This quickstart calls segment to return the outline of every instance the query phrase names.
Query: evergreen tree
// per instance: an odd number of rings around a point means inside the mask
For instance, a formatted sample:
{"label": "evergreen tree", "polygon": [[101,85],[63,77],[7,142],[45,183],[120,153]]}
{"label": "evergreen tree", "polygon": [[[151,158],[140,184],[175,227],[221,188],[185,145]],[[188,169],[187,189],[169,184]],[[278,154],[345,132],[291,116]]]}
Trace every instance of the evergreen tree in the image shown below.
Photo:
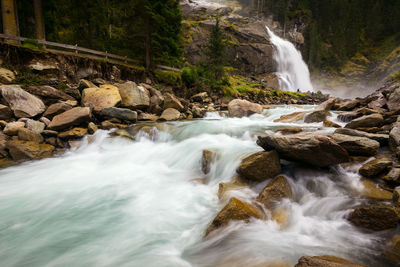
{"label": "evergreen tree", "polygon": [[219,24],[220,22],[218,17],[214,26],[212,27],[205,54],[206,54],[208,58],[207,67],[211,77],[213,81],[218,81],[222,79],[225,75],[224,70],[224,66],[226,53],[226,49],[225,36]]}

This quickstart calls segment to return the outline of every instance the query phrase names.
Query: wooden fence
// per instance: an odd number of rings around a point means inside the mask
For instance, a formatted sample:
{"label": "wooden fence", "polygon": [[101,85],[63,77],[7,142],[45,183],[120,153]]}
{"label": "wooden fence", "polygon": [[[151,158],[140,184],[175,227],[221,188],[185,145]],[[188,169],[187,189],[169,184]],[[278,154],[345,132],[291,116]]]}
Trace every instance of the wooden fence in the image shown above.
{"label": "wooden fence", "polygon": [[[63,53],[74,54],[84,56],[94,56],[98,59],[103,59],[111,62],[128,64],[132,63],[137,64],[143,63],[139,60],[132,59],[125,56],[125,57],[113,54],[106,52],[99,51],[81,47],[80,48],[77,44],[75,45],[62,44],[50,41],[33,39],[22,37],[6,35],[7,34],[0,34],[0,39],[14,40],[18,41],[23,42],[27,40],[33,40],[36,42],[45,46],[47,50],[56,53]],[[162,65],[156,65],[157,69],[170,71],[181,72],[181,70],[176,68],[171,67]],[[65,50],[51,49],[48,47],[61,48]],[[72,50],[70,51],[64,51],[66,50]]]}

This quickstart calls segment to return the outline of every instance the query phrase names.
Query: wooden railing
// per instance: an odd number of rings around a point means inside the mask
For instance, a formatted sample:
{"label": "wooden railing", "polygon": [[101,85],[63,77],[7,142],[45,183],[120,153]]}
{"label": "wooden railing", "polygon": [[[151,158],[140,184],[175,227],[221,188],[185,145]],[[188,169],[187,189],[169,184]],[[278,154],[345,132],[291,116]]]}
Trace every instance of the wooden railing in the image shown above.
{"label": "wooden railing", "polygon": [[[23,42],[27,40],[33,40],[36,42],[45,46],[47,50],[56,53],[70,53],[83,56],[87,55],[96,57],[102,59],[119,63],[123,63],[127,64],[132,63],[143,63],[139,60],[132,59],[130,58],[109,53],[86,48],[80,47],[77,44],[75,45],[62,44],[50,41],[33,39],[22,37],[6,35],[7,34],[0,34],[1,39],[13,40]],[[171,67],[162,65],[156,65],[157,69],[164,70],[180,72],[182,70],[175,68]],[[61,48],[65,50],[51,49],[49,47]],[[71,52],[65,51],[66,50],[71,50]]]}

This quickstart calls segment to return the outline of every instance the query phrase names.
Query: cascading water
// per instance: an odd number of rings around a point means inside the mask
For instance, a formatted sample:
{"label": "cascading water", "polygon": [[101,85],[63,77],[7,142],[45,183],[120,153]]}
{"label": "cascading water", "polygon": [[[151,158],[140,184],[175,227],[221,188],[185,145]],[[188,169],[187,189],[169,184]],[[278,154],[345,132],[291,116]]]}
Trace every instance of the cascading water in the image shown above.
{"label": "cascading water", "polygon": [[267,26],[266,28],[267,32],[274,47],[274,53],[273,57],[277,65],[277,75],[279,79],[279,85],[282,90],[291,91],[313,91],[313,87],[310,78],[310,73],[307,65],[304,61],[300,52],[295,47],[292,43],[279,37],[272,32]]}

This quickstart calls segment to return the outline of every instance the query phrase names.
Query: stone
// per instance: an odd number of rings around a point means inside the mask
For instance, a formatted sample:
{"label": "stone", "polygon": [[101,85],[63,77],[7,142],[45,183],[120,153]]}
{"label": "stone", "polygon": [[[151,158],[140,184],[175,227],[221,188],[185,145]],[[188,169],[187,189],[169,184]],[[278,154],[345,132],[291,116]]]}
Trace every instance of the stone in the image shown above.
{"label": "stone", "polygon": [[138,120],[141,121],[156,121],[160,118],[157,115],[153,114],[145,113],[143,112],[138,115]]}
{"label": "stone", "polygon": [[398,109],[399,109],[400,97],[400,87],[396,88],[398,89],[393,90],[393,92],[389,95],[387,103],[387,105],[390,111],[394,111]]}
{"label": "stone", "polygon": [[364,137],[377,141],[382,145],[387,145],[389,141],[389,135],[387,134],[378,134],[370,133],[353,129],[347,128],[342,128],[335,130],[334,134],[341,134],[345,135],[354,136]]}
{"label": "stone", "polygon": [[392,200],[394,204],[398,207],[400,206],[400,186],[399,186],[395,188],[394,187]]}
{"label": "stone", "polygon": [[387,175],[384,176],[383,179],[390,182],[394,182],[399,183],[400,181],[400,168],[392,168]]}
{"label": "stone", "polygon": [[349,111],[354,109],[358,106],[360,105],[360,100],[356,100],[358,99],[354,100],[350,100],[343,103],[339,104],[339,108],[338,106],[337,110],[342,111]]}
{"label": "stone", "polygon": [[28,119],[25,123],[25,127],[30,130],[37,133],[42,133],[46,126],[43,122],[38,121],[30,119]]}
{"label": "stone", "polygon": [[36,142],[28,141],[16,140],[8,141],[6,145],[13,160],[17,161],[24,160],[40,159],[44,158],[51,157],[54,150],[54,146],[47,144],[40,144]]}
{"label": "stone", "polygon": [[210,225],[206,231],[206,236],[215,230],[224,226],[228,225],[229,222],[234,221],[242,221],[249,222],[251,218],[261,219],[264,216],[260,209],[248,203],[242,201],[236,198],[232,198],[226,206],[219,212]]}
{"label": "stone", "polygon": [[86,107],[77,107],[72,109],[55,116],[48,127],[50,129],[55,130],[59,130],[71,127],[72,126],[76,126],[89,121],[91,117],[91,113],[90,108]]}
{"label": "stone", "polygon": [[91,122],[88,124],[88,133],[90,134],[94,134],[98,129],[98,127],[95,123]]}
{"label": "stone", "polygon": [[353,129],[362,128],[379,127],[383,125],[384,120],[383,116],[380,114],[370,114],[372,115],[368,115],[357,118],[348,123],[345,127],[345,128],[349,128]]}
{"label": "stone", "polygon": [[0,169],[7,168],[13,166],[17,164],[18,163],[8,158],[3,158],[1,159],[0,160]]}
{"label": "stone", "polygon": [[359,169],[359,173],[363,176],[369,178],[375,178],[380,174],[386,172],[388,172],[392,167],[393,163],[391,159],[383,158],[377,158],[366,163]]}
{"label": "stone", "polygon": [[102,85],[100,88],[96,87],[87,88],[83,90],[82,95],[82,105],[88,107],[92,107],[94,111],[99,112],[103,109],[109,107],[113,107],[121,102],[121,97],[118,88],[112,85]]}
{"label": "stone", "polygon": [[211,99],[209,97],[207,92],[202,92],[197,94],[196,94],[191,97],[190,99],[194,102],[203,103],[207,103],[211,102]]}
{"label": "stone", "polygon": [[129,133],[126,129],[119,129],[114,133],[116,137],[117,136],[127,139],[131,140],[135,140],[135,137]]}
{"label": "stone", "polygon": [[90,81],[83,79],[82,78],[79,82],[78,86],[78,90],[82,91],[83,90],[87,88],[91,88],[98,87],[95,84]]}
{"label": "stone", "polygon": [[367,197],[370,198],[378,200],[392,200],[393,196],[393,194],[389,191],[383,189],[379,187],[380,186],[376,184],[371,181],[367,180],[363,180],[362,182],[363,186],[363,190],[361,192],[362,195]]}
{"label": "stone", "polygon": [[238,118],[249,116],[253,114],[261,114],[263,111],[262,106],[258,104],[250,102],[246,100],[237,99],[231,100],[228,105],[228,113],[230,117],[240,117]]}
{"label": "stone", "polygon": [[225,182],[219,183],[218,197],[221,201],[225,202],[226,198],[227,199],[229,191],[238,190],[248,186],[248,185],[245,180],[239,177],[240,176],[235,176],[230,182]]}
{"label": "stone", "polygon": [[274,121],[274,122],[289,123],[290,123],[303,120],[305,116],[306,113],[304,112],[295,112],[287,115],[283,115],[279,118],[275,120]]}
{"label": "stone", "polygon": [[72,106],[67,104],[63,102],[59,103],[56,103],[49,106],[43,115],[44,116],[51,120],[53,117],[71,109],[72,109]]}
{"label": "stone", "polygon": [[212,151],[206,149],[202,151],[202,170],[204,174],[208,174],[210,171],[211,165],[213,161],[214,161],[216,157],[216,153]]}
{"label": "stone", "polygon": [[241,163],[237,169],[237,173],[242,177],[249,180],[256,181],[260,182],[274,177],[280,173],[281,169],[280,160],[277,151],[261,151],[263,152],[258,152],[244,158]]}
{"label": "stone", "polygon": [[83,128],[73,128],[73,129],[59,133],[58,136],[61,140],[78,139],[79,139],[87,135],[88,131],[87,129]]}
{"label": "stone", "polygon": [[134,122],[137,121],[137,112],[129,109],[124,108],[108,107],[101,110],[100,115],[105,117],[108,118],[116,118],[122,120]]}
{"label": "stone", "polygon": [[363,115],[355,111],[350,111],[352,112],[345,112],[338,115],[338,120],[342,121],[343,122],[349,122],[353,120],[362,116]]}
{"label": "stone", "polygon": [[46,137],[55,137],[59,134],[58,133],[57,131],[49,130],[44,130],[41,134]]}
{"label": "stone", "polygon": [[400,236],[399,234],[395,234],[388,243],[388,245],[386,248],[385,253],[386,257],[393,261],[398,266],[400,263]]}
{"label": "stone", "polygon": [[164,96],[164,107],[163,105],[164,110],[168,109],[169,108],[173,108],[179,111],[183,111],[184,107],[178,98],[174,95],[170,93],[166,93]]}
{"label": "stone", "polygon": [[389,145],[392,151],[396,151],[396,150],[400,145],[400,126],[396,126],[392,128],[389,134]]}
{"label": "stone", "polygon": [[324,256],[307,256],[301,257],[295,267],[367,267],[356,263],[349,261],[345,259],[334,256],[326,255],[322,255]]}
{"label": "stone", "polygon": [[18,136],[19,140],[30,141],[32,141],[38,143],[42,143],[44,140],[43,136],[39,133],[25,128],[20,128],[18,131]]}
{"label": "stone", "polygon": [[38,87],[34,86],[30,86],[25,89],[28,92],[34,95],[39,97],[46,105],[50,105],[58,102],[59,101],[75,100],[74,98],[69,95],[50,86],[45,85],[47,86],[42,86]]}
{"label": "stone", "polygon": [[73,88],[73,87],[71,88],[67,88],[63,91],[68,95],[69,95],[75,99],[77,100],[81,100],[81,93],[78,88]]}
{"label": "stone", "polygon": [[164,121],[170,121],[177,120],[179,119],[181,114],[180,113],[179,111],[173,108],[169,108],[165,110],[164,110],[159,119],[159,120]]}
{"label": "stone", "polygon": [[330,114],[330,112],[325,110],[317,110],[305,115],[304,120],[305,123],[315,123],[324,121]]}
{"label": "stone", "polygon": [[333,140],[347,151],[349,155],[358,156],[372,156],[376,155],[377,151],[380,146],[379,142],[376,141],[365,137],[352,136],[339,134],[333,134],[331,136]]}
{"label": "stone", "polygon": [[16,85],[4,85],[0,87],[2,97],[6,101],[8,105],[14,113],[17,118],[28,117],[33,117],[44,112],[46,107],[42,101],[37,97],[23,90],[20,86]]}
{"label": "stone", "polygon": [[11,109],[8,106],[0,104],[0,120],[8,120],[6,121],[10,120],[13,116],[13,113]]}
{"label": "stone", "polygon": [[25,123],[20,121],[16,121],[18,122],[11,122],[7,124],[3,131],[4,133],[5,134],[10,136],[17,135],[20,128],[24,128],[25,127]]}
{"label": "stone", "polygon": [[0,67],[0,82],[5,83],[10,83],[14,81],[15,79],[15,75],[13,71],[3,68]]}
{"label": "stone", "polygon": [[293,195],[290,184],[286,178],[287,177],[281,176],[279,176],[276,178],[267,185],[261,192],[257,198],[257,201],[263,204],[266,208],[270,208],[272,207],[274,203],[278,202],[285,198],[292,199],[293,199]]}
{"label": "stone", "polygon": [[389,229],[396,228],[399,221],[399,216],[398,212],[395,207],[390,206],[386,205],[374,205],[370,206],[364,206],[356,207],[353,212],[349,215],[348,220],[354,225],[363,228],[375,231],[380,231]]}
{"label": "stone", "polygon": [[328,120],[325,119],[323,122],[323,126],[326,127],[339,128],[343,127],[342,126],[332,121]]}
{"label": "stone", "polygon": [[302,132],[304,130],[300,127],[293,127],[291,128],[280,128],[276,130],[275,131],[275,132],[279,132],[283,135],[294,134]]}
{"label": "stone", "polygon": [[118,87],[122,100],[122,106],[127,108],[138,109],[144,109],[149,107],[150,103],[150,96],[149,92],[145,87],[141,86],[137,86],[137,84],[133,82],[129,81],[124,83],[115,85]]}
{"label": "stone", "polygon": [[102,122],[101,123],[101,129],[108,130],[116,128],[124,128],[128,126],[120,123],[116,123],[109,120],[107,120]]}
{"label": "stone", "polygon": [[42,117],[38,120],[43,123],[44,123],[46,127],[50,124],[51,121],[47,118],[46,117]]}
{"label": "stone", "polygon": [[267,135],[258,137],[257,144],[267,151],[276,150],[281,158],[304,163],[319,167],[325,167],[341,163],[348,162],[350,159],[347,151],[336,143],[332,138],[322,134],[309,132],[302,133],[282,136],[276,135]]}

